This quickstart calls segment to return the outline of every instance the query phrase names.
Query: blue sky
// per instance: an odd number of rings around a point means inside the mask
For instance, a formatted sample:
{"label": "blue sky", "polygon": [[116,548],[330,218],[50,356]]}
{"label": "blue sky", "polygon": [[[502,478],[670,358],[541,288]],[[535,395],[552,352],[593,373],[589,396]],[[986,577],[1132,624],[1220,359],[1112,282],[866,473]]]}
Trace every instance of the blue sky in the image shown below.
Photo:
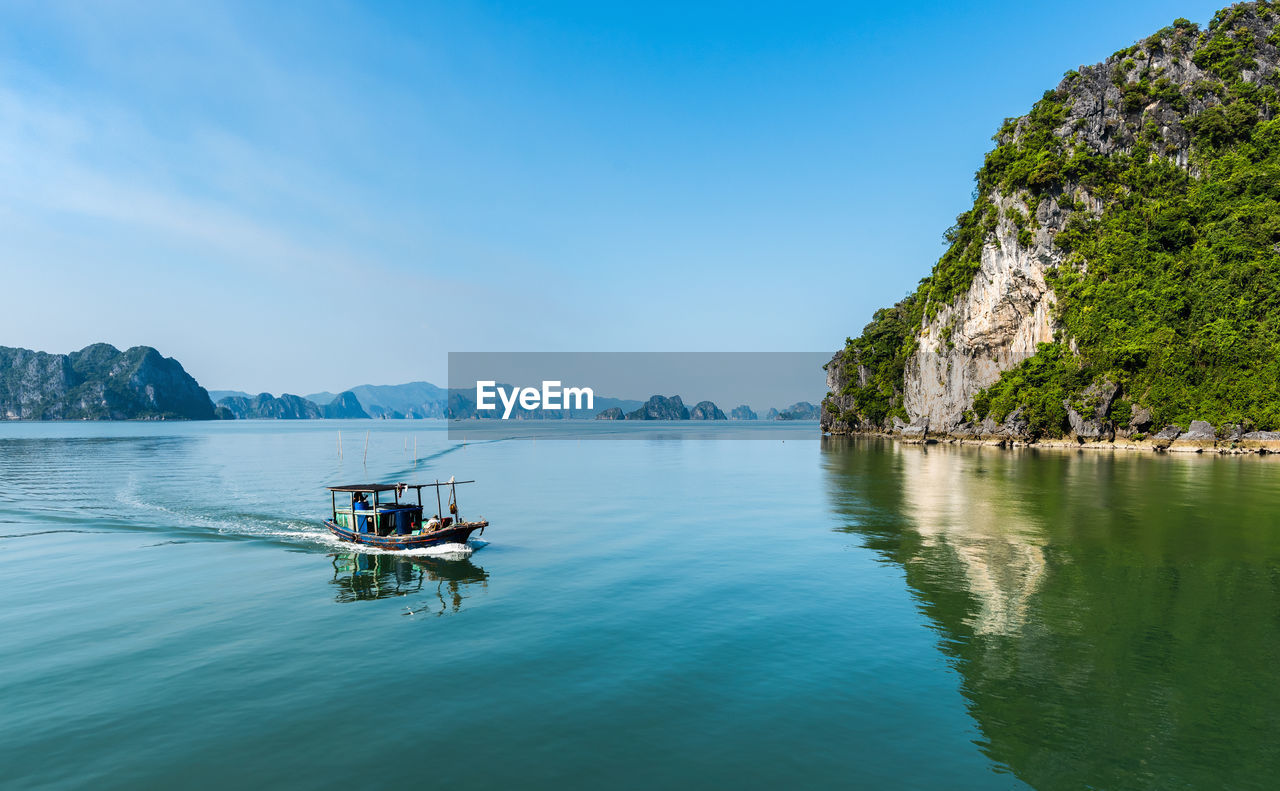
{"label": "blue sky", "polygon": [[0,265],[9,298],[0,314],[0,344],[63,353],[97,341],[151,345],[178,359],[208,388],[297,393],[445,377],[447,351],[832,351],[867,322],[872,312],[906,294],[942,252],[942,233],[971,202],[972,176],[1003,117],[1021,114],[1068,69],[1096,61],[1181,16],[1205,25],[1218,3],[1086,2],[1068,4],[540,3],[6,3],[0,10]]}

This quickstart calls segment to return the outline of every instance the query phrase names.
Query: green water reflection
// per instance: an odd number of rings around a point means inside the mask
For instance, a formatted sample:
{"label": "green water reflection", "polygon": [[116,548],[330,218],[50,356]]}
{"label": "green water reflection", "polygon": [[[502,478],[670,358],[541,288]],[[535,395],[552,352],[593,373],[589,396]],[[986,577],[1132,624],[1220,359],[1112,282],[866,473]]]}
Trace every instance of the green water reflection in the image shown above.
{"label": "green water reflection", "polygon": [[831,506],[861,542],[904,570],[907,584],[941,637],[939,647],[958,672],[971,714],[983,734],[981,750],[1035,788],[1275,788],[1280,772],[1280,460],[1264,458],[1186,458],[1123,453],[1015,452],[984,448],[898,446],[873,440],[825,440],[824,463]]}
{"label": "green water reflection", "polygon": [[351,552],[330,554],[333,571],[332,584],[338,589],[335,598],[339,603],[397,597],[411,597],[405,608],[415,614],[432,614],[441,615],[459,612],[468,597],[487,587],[489,574],[468,558],[448,558]]}

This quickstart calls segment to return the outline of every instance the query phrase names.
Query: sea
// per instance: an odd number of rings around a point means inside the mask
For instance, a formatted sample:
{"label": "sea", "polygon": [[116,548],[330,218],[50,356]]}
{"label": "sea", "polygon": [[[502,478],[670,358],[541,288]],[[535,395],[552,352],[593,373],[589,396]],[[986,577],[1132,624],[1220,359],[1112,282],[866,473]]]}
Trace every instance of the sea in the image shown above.
{"label": "sea", "polygon": [[[13,789],[440,788],[1273,789],[1280,774],[1280,463],[1273,457],[904,445],[877,438],[798,437],[767,423],[718,436],[715,428],[580,426],[577,436],[452,440],[444,421],[0,422],[0,786]],[[410,553],[368,552],[332,539],[321,524],[332,508],[326,485],[473,480],[476,482],[457,487],[461,516],[491,523],[472,543]]]}

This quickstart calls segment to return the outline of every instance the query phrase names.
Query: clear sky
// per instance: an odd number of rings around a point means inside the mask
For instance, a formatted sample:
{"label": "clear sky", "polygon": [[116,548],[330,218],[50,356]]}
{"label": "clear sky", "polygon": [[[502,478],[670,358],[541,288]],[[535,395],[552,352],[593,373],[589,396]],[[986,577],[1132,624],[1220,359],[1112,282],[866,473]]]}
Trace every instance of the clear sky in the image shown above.
{"label": "clear sky", "polygon": [[210,388],[299,393],[423,379],[444,383],[447,351],[829,351],[912,288],[942,252],[942,233],[971,202],[972,176],[1003,117],[1021,114],[1068,69],[1098,60],[1182,16],[1206,25],[1217,2],[769,3],[646,3],[81,3],[13,2],[0,5],[0,266],[7,299],[0,315],[0,344],[64,353],[94,342],[157,346]]}

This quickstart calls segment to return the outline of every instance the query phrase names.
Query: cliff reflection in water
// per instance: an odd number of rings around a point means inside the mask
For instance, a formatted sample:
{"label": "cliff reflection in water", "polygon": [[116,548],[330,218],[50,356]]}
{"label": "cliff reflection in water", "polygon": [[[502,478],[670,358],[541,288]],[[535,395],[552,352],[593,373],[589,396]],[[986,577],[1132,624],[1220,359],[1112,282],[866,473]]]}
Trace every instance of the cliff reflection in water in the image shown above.
{"label": "cliff reflection in water", "polygon": [[1179,458],[1130,454],[1017,451],[955,446],[901,446],[876,439],[824,440],[824,461],[832,507],[865,544],[904,569],[906,581],[939,631],[984,740],[983,752],[1035,788],[1271,788],[1280,768],[1280,606],[1280,462],[1265,458]]}
{"label": "cliff reflection in water", "polygon": [[330,554],[334,572],[332,584],[338,587],[337,602],[346,602],[414,595],[414,606],[409,608],[415,613],[428,612],[443,614],[459,611],[465,598],[473,593],[473,588],[487,588],[488,573],[469,559],[449,559],[426,556],[411,556],[386,553],[374,554],[353,552]]}

